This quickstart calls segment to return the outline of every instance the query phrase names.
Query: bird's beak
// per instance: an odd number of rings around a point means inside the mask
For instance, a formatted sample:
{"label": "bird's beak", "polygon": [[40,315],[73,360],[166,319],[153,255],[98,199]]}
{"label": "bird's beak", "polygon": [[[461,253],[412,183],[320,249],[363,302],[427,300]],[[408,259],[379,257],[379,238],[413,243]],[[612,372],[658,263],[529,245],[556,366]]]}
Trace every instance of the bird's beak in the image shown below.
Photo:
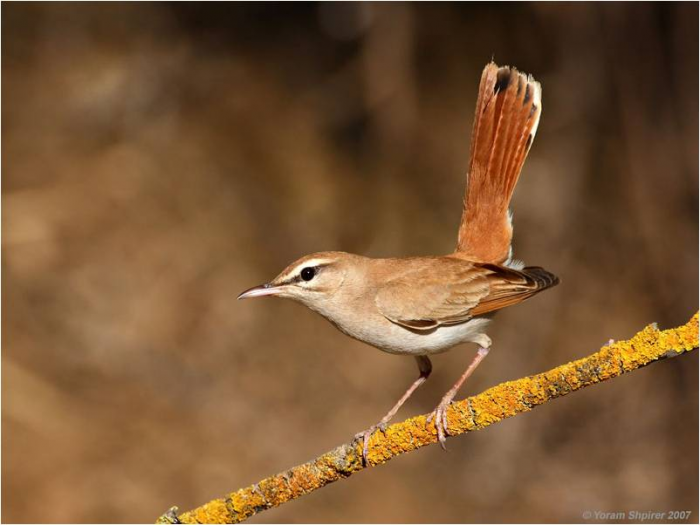
{"label": "bird's beak", "polygon": [[272,284],[267,283],[249,289],[245,291],[238,296],[237,300],[243,299],[263,296],[279,294],[282,290],[282,286],[276,286]]}

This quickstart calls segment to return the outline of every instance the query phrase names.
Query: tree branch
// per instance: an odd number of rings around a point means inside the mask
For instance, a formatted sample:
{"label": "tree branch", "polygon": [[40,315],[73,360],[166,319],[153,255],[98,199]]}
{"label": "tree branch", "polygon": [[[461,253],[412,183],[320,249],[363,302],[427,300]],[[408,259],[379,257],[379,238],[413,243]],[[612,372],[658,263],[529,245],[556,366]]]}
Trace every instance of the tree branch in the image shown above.
{"label": "tree branch", "polygon": [[[686,325],[672,329],[660,331],[653,325],[648,326],[628,341],[620,341],[601,348],[598,352],[577,361],[563,365],[546,372],[501,384],[470,398],[454,403],[447,413],[450,435],[454,436],[483,428],[585,387],[614,378],[662,359],[679,355],[698,348],[698,313]],[[212,501],[188,512],[178,515],[176,506],[158,519],[158,523],[239,523],[262,511],[295,499],[340,479],[348,477],[364,468],[361,457],[362,443],[349,442],[313,460]],[[385,433],[377,432],[371,437],[368,458],[369,465],[382,464],[399,455],[437,442],[434,426],[426,424],[426,414],[389,426]]]}

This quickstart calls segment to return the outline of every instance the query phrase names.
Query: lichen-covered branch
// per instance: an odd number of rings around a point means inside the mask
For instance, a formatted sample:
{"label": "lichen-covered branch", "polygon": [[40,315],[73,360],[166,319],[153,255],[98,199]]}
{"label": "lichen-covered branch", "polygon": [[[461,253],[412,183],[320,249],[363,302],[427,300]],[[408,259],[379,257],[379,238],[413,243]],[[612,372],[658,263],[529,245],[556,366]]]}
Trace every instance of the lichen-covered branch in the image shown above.
{"label": "lichen-covered branch", "polygon": [[[651,324],[628,341],[620,341],[601,348],[598,352],[577,361],[563,365],[543,373],[498,385],[465,400],[454,403],[448,412],[449,435],[453,436],[483,428],[585,387],[614,378],[662,359],[679,355],[698,348],[698,313],[685,325],[677,328],[661,331]],[[158,523],[239,523],[262,511],[295,499],[340,479],[348,477],[364,468],[361,456],[361,443],[349,442],[313,460],[207,503],[198,508],[178,515],[176,506],[158,519]],[[389,426],[384,433],[378,431],[372,436],[367,460],[369,465],[378,465],[406,452],[438,442],[434,426],[426,423],[426,414]]]}

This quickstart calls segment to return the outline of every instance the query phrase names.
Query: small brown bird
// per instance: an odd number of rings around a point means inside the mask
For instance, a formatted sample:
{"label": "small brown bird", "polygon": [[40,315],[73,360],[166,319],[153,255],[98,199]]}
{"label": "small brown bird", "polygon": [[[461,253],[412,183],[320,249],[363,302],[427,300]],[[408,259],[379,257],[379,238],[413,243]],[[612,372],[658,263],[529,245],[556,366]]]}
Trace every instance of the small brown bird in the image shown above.
{"label": "small brown bird", "polygon": [[272,295],[297,301],[322,315],[345,334],[389,353],[415,356],[420,375],[383,419],[355,437],[363,439],[363,452],[366,459],[369,438],[376,429],[382,429],[411,395],[430,375],[432,366],[428,356],[446,351],[461,343],[470,342],[479,345],[477,355],[456,383],[444,396],[429,418],[443,447],[448,433],[446,411],[459,389],[488,353],[492,341],[484,332],[493,312],[518,303],[558,283],[556,276],[539,267],[527,267],[512,258],[512,228],[509,204],[522,167],[534,139],[542,109],[540,83],[514,69],[489,63],[484,69],[479,88],[463,212],[456,251],[444,256],[374,259],[342,252],[321,252],[303,257],[290,265],[270,282],[243,292],[238,299]]}

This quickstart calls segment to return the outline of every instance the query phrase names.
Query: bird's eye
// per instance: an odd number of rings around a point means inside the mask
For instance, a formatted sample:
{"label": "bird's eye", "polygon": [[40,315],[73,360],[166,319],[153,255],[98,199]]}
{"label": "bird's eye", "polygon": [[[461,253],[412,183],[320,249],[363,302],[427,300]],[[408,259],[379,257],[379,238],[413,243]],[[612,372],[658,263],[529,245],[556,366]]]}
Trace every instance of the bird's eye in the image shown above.
{"label": "bird's eye", "polygon": [[301,278],[305,281],[309,281],[313,279],[316,274],[316,269],[313,267],[306,267],[301,270]]}

